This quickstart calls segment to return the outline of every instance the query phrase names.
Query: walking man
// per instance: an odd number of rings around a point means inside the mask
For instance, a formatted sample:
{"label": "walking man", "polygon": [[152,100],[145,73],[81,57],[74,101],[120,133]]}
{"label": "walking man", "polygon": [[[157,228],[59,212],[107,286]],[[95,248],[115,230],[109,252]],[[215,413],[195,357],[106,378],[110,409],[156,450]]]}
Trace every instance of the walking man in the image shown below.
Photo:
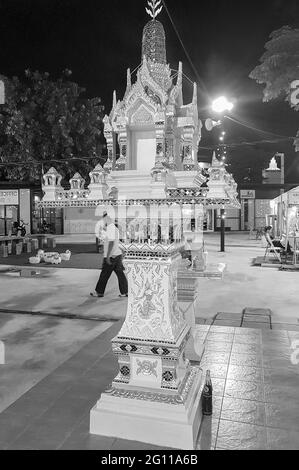
{"label": "walking man", "polygon": [[122,261],[122,252],[119,246],[119,231],[106,212],[103,213],[103,221],[105,229],[104,246],[104,258],[102,270],[94,292],[89,295],[96,297],[104,297],[105,289],[108,281],[113,271],[114,271],[117,276],[118,280],[120,293],[119,297],[128,297],[128,285],[126,277],[124,273],[124,267]]}

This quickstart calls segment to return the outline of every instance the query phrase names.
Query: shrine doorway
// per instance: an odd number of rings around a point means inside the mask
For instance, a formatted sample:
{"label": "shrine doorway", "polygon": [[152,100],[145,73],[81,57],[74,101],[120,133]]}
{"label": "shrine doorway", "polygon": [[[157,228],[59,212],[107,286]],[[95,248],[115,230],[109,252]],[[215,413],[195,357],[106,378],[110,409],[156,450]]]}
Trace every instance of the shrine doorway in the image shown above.
{"label": "shrine doorway", "polygon": [[141,173],[149,173],[155,164],[156,150],[156,138],[154,130],[133,130],[131,134],[131,141],[132,143],[131,147],[132,151],[131,160],[131,170],[137,170]]}

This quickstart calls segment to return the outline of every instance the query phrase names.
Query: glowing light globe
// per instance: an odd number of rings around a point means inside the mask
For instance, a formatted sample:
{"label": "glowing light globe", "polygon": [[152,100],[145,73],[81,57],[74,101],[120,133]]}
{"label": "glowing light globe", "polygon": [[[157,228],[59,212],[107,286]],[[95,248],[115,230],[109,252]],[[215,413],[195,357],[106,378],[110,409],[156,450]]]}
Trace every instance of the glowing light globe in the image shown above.
{"label": "glowing light globe", "polygon": [[213,111],[218,113],[222,113],[225,111],[230,111],[232,110],[234,106],[233,103],[229,102],[227,98],[223,96],[220,97],[213,101],[212,106]]}

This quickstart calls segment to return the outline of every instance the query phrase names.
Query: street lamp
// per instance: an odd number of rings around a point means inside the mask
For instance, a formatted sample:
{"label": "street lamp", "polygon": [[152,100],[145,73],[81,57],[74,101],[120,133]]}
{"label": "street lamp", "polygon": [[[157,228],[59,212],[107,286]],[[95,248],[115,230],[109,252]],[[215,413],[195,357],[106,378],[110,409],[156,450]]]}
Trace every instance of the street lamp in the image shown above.
{"label": "street lamp", "polygon": [[[235,105],[224,96],[220,96],[219,98],[215,99],[212,103],[212,112],[219,114],[223,114],[227,111],[231,111]],[[220,243],[221,246],[220,249],[221,252],[225,252],[225,225],[226,213],[223,207],[220,211],[221,222],[220,233],[221,234]],[[219,137],[220,142],[224,142],[225,137],[227,132],[223,131],[222,130],[220,138]],[[226,152],[225,150],[222,159],[223,165],[226,158]]]}
{"label": "street lamp", "polygon": [[226,111],[230,111],[233,109],[234,105],[233,103],[228,100],[225,96],[220,96],[220,97],[214,100],[212,104],[212,110],[217,113],[223,113]]}
{"label": "street lamp", "polygon": [[220,250],[221,252],[225,252],[225,225],[226,213],[224,208],[223,207],[220,211],[221,219],[221,246]]}

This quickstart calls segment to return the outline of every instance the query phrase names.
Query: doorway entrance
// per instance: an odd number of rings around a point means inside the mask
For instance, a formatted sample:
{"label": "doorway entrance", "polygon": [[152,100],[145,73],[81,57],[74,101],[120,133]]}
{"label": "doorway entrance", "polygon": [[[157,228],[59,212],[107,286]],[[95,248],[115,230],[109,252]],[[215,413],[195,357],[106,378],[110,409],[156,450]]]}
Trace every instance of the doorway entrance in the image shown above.
{"label": "doorway entrance", "polygon": [[13,222],[15,222],[19,220],[19,207],[15,205],[0,205],[0,236],[6,236],[11,235]]}

